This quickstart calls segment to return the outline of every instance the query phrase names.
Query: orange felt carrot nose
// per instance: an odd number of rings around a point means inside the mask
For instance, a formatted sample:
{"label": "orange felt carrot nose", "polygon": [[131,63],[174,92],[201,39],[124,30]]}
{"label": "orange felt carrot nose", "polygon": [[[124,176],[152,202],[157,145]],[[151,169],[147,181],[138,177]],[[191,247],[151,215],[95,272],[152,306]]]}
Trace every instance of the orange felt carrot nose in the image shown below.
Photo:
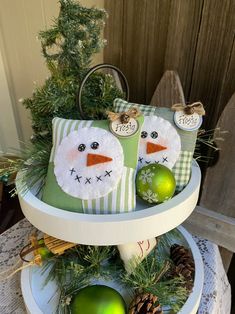
{"label": "orange felt carrot nose", "polygon": [[113,159],[109,157],[97,154],[89,154],[88,152],[87,159],[87,165],[88,167],[91,166],[98,164],[112,161]]}
{"label": "orange felt carrot nose", "polygon": [[150,142],[147,142],[147,148],[146,150],[147,154],[151,154],[157,152],[167,149],[168,148],[159,144],[155,144]]}

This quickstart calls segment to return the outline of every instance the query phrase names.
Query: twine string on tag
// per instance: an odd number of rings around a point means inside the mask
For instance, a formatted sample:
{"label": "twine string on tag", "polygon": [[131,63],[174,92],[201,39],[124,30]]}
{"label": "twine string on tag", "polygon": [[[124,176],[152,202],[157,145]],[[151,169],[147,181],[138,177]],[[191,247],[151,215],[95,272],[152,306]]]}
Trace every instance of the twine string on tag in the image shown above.
{"label": "twine string on tag", "polygon": [[196,113],[202,116],[205,115],[205,110],[202,103],[200,102],[194,102],[194,103],[187,105],[180,103],[172,105],[171,110],[176,111],[183,111],[186,115],[190,115]]}
{"label": "twine string on tag", "polygon": [[[23,247],[20,253],[20,257],[14,265],[6,270],[0,272],[0,281],[2,281],[10,278],[20,271],[31,266],[36,265],[41,266],[42,264],[42,258],[38,250],[40,248],[46,246],[43,244],[39,244],[35,234],[34,234],[30,236],[30,243]],[[33,252],[34,257],[31,261],[26,259],[25,260],[25,256],[29,254],[29,253]],[[18,267],[20,263],[22,263],[23,262],[28,263],[19,267]]]}
{"label": "twine string on tag", "polygon": [[12,267],[4,271],[0,272],[0,281],[3,281],[9,279],[17,273],[22,270],[31,266],[35,265],[36,263],[33,261],[30,262],[17,268],[18,269],[15,269],[18,264],[23,262],[22,261],[20,258]]}
{"label": "twine string on tag", "polygon": [[141,114],[138,108],[134,107],[133,107],[128,110],[129,111],[117,113],[109,111],[106,112],[109,120],[113,122],[113,121],[120,120],[121,123],[126,124],[130,121],[131,117],[132,118],[136,119],[137,117],[141,115]]}

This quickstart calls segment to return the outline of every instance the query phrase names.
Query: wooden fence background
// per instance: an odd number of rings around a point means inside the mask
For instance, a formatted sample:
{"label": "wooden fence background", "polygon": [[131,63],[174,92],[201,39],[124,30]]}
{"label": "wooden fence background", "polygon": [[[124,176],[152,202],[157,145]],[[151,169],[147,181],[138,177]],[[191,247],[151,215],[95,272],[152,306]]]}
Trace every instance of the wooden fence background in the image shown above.
{"label": "wooden fence background", "polygon": [[235,90],[235,0],[105,0],[105,7],[109,15],[105,32],[105,37],[108,41],[108,45],[105,50],[104,57],[105,62],[111,63],[120,67],[127,77],[129,82],[131,91],[130,100],[148,104],[159,81],[165,70],[176,70],[180,77],[184,89],[186,101],[190,102],[199,100],[203,102],[206,108],[207,114],[205,126],[210,129],[214,127],[222,110]]}

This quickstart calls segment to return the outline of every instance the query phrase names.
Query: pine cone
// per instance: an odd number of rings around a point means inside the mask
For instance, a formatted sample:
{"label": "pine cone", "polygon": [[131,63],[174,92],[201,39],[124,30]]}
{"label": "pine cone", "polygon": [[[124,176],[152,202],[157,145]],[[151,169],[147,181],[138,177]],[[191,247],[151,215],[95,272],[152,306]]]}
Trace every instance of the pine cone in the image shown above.
{"label": "pine cone", "polygon": [[187,249],[183,246],[176,244],[175,244],[171,246],[170,251],[170,256],[173,261],[175,265],[175,267],[174,271],[176,275],[182,275],[185,279],[187,281],[186,288],[189,290],[191,290],[193,286],[193,282],[195,270],[195,266],[193,258],[189,250]]}
{"label": "pine cone", "polygon": [[160,305],[158,301],[158,297],[150,293],[143,293],[136,296],[131,303],[129,309],[129,314],[163,314],[163,312]]}

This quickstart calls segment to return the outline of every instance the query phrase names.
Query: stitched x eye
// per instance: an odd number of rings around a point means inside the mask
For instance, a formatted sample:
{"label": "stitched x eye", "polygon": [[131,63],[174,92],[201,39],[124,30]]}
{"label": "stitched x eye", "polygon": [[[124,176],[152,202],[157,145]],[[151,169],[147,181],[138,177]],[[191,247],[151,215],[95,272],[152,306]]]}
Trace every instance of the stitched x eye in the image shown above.
{"label": "stitched x eye", "polygon": [[86,146],[85,144],[80,144],[78,147],[78,151],[82,152],[83,151],[85,150]]}
{"label": "stitched x eye", "polygon": [[91,148],[95,150],[98,149],[99,145],[99,143],[98,142],[94,142],[91,144]]}
{"label": "stitched x eye", "polygon": [[154,140],[155,139],[158,137],[158,133],[155,131],[154,130],[151,134],[151,136]]}
{"label": "stitched x eye", "polygon": [[142,131],[141,134],[141,138],[147,138],[148,134],[146,131]]}

